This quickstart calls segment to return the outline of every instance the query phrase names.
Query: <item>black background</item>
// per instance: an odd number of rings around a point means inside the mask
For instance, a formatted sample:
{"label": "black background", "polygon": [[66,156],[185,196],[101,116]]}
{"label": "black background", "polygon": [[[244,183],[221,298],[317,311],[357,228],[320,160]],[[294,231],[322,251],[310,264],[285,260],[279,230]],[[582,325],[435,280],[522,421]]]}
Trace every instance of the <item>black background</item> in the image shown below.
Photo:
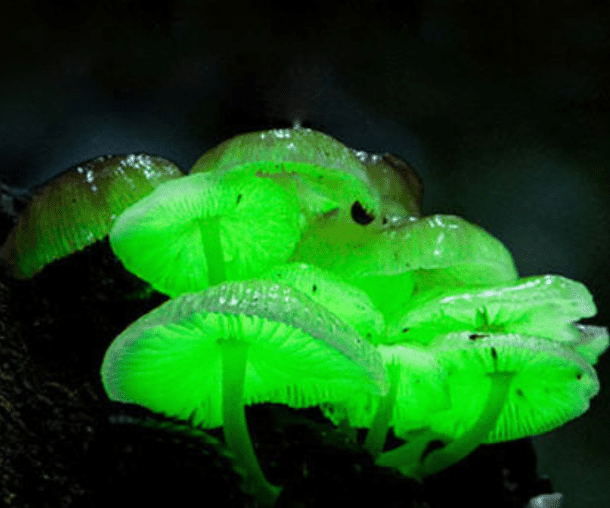
{"label": "black background", "polygon": [[[291,125],[295,120],[328,133],[354,148],[397,154],[413,163],[424,182],[424,213],[455,213],[487,229],[509,247],[521,275],[556,273],[584,282],[594,295],[600,314],[590,322],[609,325],[610,161],[610,10],[605,2],[505,0],[501,2],[430,0],[400,2],[311,2],[271,5],[258,2],[198,1],[156,2],[92,2],[27,0],[3,9],[1,34],[3,67],[0,73],[0,178],[9,185],[28,188],[75,164],[100,155],[143,151],[169,158],[187,170],[206,149],[241,132]],[[606,355],[597,366],[603,388],[587,415],[535,440],[540,471],[550,476],[556,489],[566,494],[564,508],[591,508],[609,505],[610,405],[610,358]]]}

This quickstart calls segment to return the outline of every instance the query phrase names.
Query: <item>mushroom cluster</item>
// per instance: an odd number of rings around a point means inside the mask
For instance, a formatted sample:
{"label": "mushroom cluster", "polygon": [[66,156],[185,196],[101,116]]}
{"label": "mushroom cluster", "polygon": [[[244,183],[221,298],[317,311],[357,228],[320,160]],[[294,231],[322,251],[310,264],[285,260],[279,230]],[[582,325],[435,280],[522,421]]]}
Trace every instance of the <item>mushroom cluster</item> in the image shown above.
{"label": "mushroom cluster", "polygon": [[[247,429],[244,406],[271,401],[297,408],[318,405],[335,424],[369,429],[363,445],[381,466],[391,467],[420,480],[455,463],[483,443],[506,441],[547,432],[583,414],[600,387],[593,365],[609,345],[608,329],[577,323],[597,313],[592,297],[584,285],[557,275],[519,278],[511,255],[498,239],[460,217],[439,214],[421,218],[421,184],[409,165],[392,156],[377,156],[351,150],[329,136],[305,128],[250,133],[236,137],[203,154],[186,177],[173,169],[160,176],[144,171],[147,188],[135,198],[123,196],[127,180],[124,164],[109,177],[106,161],[86,181],[102,181],[112,194],[82,189],[81,181],[73,188],[91,198],[85,203],[61,197],[62,214],[47,226],[35,211],[57,205],[56,182],[36,197],[0,253],[0,258],[16,276],[29,277],[51,261],[83,247],[82,224],[95,218],[96,235],[85,235],[90,242],[108,233],[111,247],[126,268],[171,299],[132,324],[111,343],[100,366],[103,385],[111,400],[137,404],[206,428],[223,427],[225,439],[245,477],[245,488],[264,506],[273,506],[281,489],[267,481],[259,465]],[[385,450],[389,430],[405,443],[393,449]],[[49,250],[56,245],[64,246],[60,252]],[[77,181],[78,174],[61,177]],[[143,167],[132,165],[137,176]]]}

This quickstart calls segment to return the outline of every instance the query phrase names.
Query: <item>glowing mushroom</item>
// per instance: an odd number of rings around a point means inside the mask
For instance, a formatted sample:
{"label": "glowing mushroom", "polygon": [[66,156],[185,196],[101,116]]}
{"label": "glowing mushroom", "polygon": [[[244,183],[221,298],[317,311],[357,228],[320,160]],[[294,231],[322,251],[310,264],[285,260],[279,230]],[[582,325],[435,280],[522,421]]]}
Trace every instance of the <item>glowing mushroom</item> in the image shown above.
{"label": "glowing mushroom", "polygon": [[388,395],[380,396],[364,392],[359,393],[341,402],[324,406],[325,413],[334,423],[339,424],[344,420],[353,427],[370,429],[363,446],[375,457],[381,454],[389,428],[399,425],[413,429],[426,428],[430,423],[430,415],[450,407],[449,389],[446,375],[436,357],[429,351],[417,345],[400,344],[392,346],[381,345],[377,347],[385,366],[389,383]]}
{"label": "glowing mushroom", "polygon": [[297,128],[293,129],[280,129],[242,134],[226,141],[205,153],[193,166],[191,173],[212,171],[216,173],[237,172],[244,175],[272,179],[297,195],[302,209],[309,218],[335,210],[362,224],[372,222],[379,214],[380,207],[379,198],[363,165],[357,156],[348,148],[335,139],[322,133],[308,129]]}
{"label": "glowing mushroom", "polygon": [[427,344],[437,337],[454,331],[469,331],[475,336],[491,332],[516,333],[547,338],[566,343],[575,344],[581,340],[581,332],[573,322],[596,315],[596,308],[592,296],[583,284],[557,275],[546,275],[521,279],[515,283],[447,290],[443,288],[421,292],[410,301],[401,316],[394,322],[389,324],[386,339],[389,343],[406,341]]}
{"label": "glowing mushroom", "polygon": [[269,281],[244,281],[220,284],[202,292],[183,295],[169,301],[138,320],[118,336],[106,352],[101,369],[102,382],[109,397],[116,401],[136,404],[210,428],[222,425],[227,444],[246,473],[247,487],[263,506],[272,506],[279,490],[267,482],[256,459],[245,422],[244,405],[265,402],[283,403],[293,407],[303,407],[341,400],[363,390],[382,395],[388,390],[380,354],[351,327],[295,289]]}
{"label": "glowing mushroom", "polygon": [[[412,436],[410,426],[397,423],[395,433],[409,442],[405,446],[380,455],[378,465],[399,467],[406,474],[420,478],[439,471],[460,460],[480,444],[511,440],[547,432],[581,415],[588,409],[590,399],[599,392],[599,383],[596,373],[588,362],[571,348],[551,340],[515,334],[493,334],[483,337],[473,337],[467,332],[449,333],[435,340],[428,348],[439,360],[450,390],[451,408],[432,414],[428,431]],[[423,444],[432,440],[442,440],[441,448],[425,456],[419,455]]]}
{"label": "glowing mushroom", "polygon": [[324,217],[313,223],[305,232],[290,261],[305,262],[323,267],[340,275],[350,282],[365,290],[387,319],[400,314],[412,297],[413,291],[423,291],[428,288],[438,286],[452,287],[485,285],[516,281],[518,276],[512,257],[501,242],[480,228],[456,216],[435,215],[417,220],[409,221],[396,228],[381,232],[358,227],[333,217]]}
{"label": "glowing mushroom", "polygon": [[148,282],[156,289],[171,296],[201,290],[224,281],[250,278],[276,264],[285,262],[293,251],[301,233],[299,208],[289,193],[272,180],[251,178],[247,179],[238,176],[213,173],[201,173],[163,184],[148,196],[126,210],[116,221],[110,233],[111,247],[127,269]]}
{"label": "glowing mushroom", "polygon": [[32,199],[25,209],[0,250],[0,261],[7,265],[11,274],[17,278],[29,278],[53,261],[67,256],[82,249],[107,235],[115,218],[126,208],[149,193],[161,183],[183,176],[182,172],[170,161],[145,154],[131,154],[133,155],[100,157],[86,162],[69,169],[34,190]]}

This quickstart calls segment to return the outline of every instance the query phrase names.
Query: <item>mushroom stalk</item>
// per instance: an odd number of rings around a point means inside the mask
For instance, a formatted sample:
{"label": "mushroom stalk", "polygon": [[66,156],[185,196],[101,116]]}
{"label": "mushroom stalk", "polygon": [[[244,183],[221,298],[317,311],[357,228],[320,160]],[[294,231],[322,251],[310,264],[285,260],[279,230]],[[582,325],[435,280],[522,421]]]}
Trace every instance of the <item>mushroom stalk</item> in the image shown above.
{"label": "mushroom stalk", "polygon": [[459,438],[432,452],[425,457],[421,455],[430,442],[438,440],[442,437],[433,431],[425,431],[422,435],[395,449],[380,455],[375,464],[388,467],[402,467],[411,470],[409,475],[419,479],[440,471],[461,460],[469,454],[480,445],[494,428],[505,403],[514,373],[502,372],[487,374],[491,381],[490,389],[484,406],[475,424]]}
{"label": "mushroom stalk", "polygon": [[200,220],[200,229],[208,273],[208,279],[210,287],[226,280],[226,275],[224,259],[221,243],[219,225],[219,218],[215,217],[208,220]]}
{"label": "mushroom stalk", "polygon": [[400,377],[400,364],[389,364],[388,369],[390,387],[389,392],[381,398],[371,426],[368,432],[363,447],[374,457],[379,456],[383,450],[393,413],[398,387],[398,381]]}
{"label": "mushroom stalk", "polygon": [[222,388],[223,398],[222,403],[223,427],[226,444],[235,456],[236,465],[244,471],[245,488],[263,507],[273,507],[281,489],[272,485],[266,480],[258,462],[247,428],[243,399],[245,372],[248,350],[248,344],[231,341],[225,341],[221,344],[222,364]]}
{"label": "mushroom stalk", "polygon": [[487,374],[491,381],[490,390],[485,404],[475,424],[460,437],[443,448],[430,454],[420,467],[421,476],[427,476],[438,472],[463,459],[478,447],[495,427],[497,420],[501,413],[505,403],[514,373],[502,372]]}

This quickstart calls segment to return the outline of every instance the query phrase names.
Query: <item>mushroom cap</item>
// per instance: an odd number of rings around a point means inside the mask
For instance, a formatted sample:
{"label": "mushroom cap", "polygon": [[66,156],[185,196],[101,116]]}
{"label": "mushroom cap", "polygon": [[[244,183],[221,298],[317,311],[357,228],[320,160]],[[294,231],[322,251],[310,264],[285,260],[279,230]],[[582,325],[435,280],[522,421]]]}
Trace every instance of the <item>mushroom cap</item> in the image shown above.
{"label": "mushroom cap", "polygon": [[126,208],[148,194],[161,183],[183,176],[179,168],[168,160],[141,153],[122,156],[99,157],[70,168],[34,190],[32,199],[26,207],[0,250],[0,260],[7,265],[11,274],[17,278],[29,278],[53,261],[67,256],[82,249],[107,235],[115,218]]}
{"label": "mushroom cap", "polygon": [[193,166],[191,173],[212,171],[217,172],[239,172],[249,175],[271,178],[278,182],[297,190],[302,208],[314,216],[337,208],[348,210],[357,201],[368,214],[375,216],[379,213],[379,198],[374,189],[363,165],[350,149],[335,139],[320,132],[302,128],[294,129],[277,129],[244,134],[231,138],[205,153]]}
{"label": "mushroom cap", "polygon": [[417,270],[416,276],[419,289],[441,285],[449,287],[468,285],[483,285],[517,280],[517,272],[511,255],[501,242],[478,226],[469,223],[460,217],[449,215],[435,215],[407,222],[399,227],[382,232],[377,232],[345,222],[335,216],[330,215],[321,218],[305,231],[297,250],[292,258],[327,268],[349,279],[372,275],[394,275]]}
{"label": "mushroom cap", "polygon": [[597,362],[600,355],[608,349],[609,345],[609,339],[608,328],[599,326],[590,325],[574,324],[580,333],[580,337],[578,343],[572,345],[576,351],[584,357],[590,364],[595,365]]}
{"label": "mushroom cap", "polygon": [[126,210],[116,221],[110,233],[111,247],[127,269],[148,282],[156,289],[171,296],[206,289],[210,280],[206,250],[213,243],[218,243],[209,233],[210,224],[217,228],[220,241],[220,252],[228,280],[244,279],[254,276],[273,265],[287,261],[300,237],[300,209],[289,193],[271,180],[236,177],[211,173],[200,173],[161,185],[148,196]]}
{"label": "mushroom cap", "polygon": [[419,217],[421,213],[423,185],[420,178],[412,166],[398,157],[388,153],[384,154],[373,154],[363,151],[353,151],[365,166],[368,175],[372,183],[376,188],[382,200],[382,215],[384,203],[386,207],[390,203],[398,203],[408,216]]}
{"label": "mushroom cap", "polygon": [[385,334],[385,322],[383,316],[364,291],[348,283],[341,277],[321,268],[304,263],[291,263],[276,266],[258,278],[266,279],[291,286],[301,291],[314,301],[322,305],[341,319],[350,324],[357,330],[359,334],[370,342],[379,342],[379,338]]}
{"label": "mushroom cap", "polygon": [[152,410],[209,427],[222,426],[221,367],[222,343],[248,344],[243,403],[272,402],[303,407],[342,399],[362,390],[385,394],[387,382],[379,353],[352,328],[296,289],[269,281],[241,281],[223,283],[198,293],[184,294],[165,303],[131,325],[116,338],[107,350],[101,367],[102,383],[111,400],[142,405]]}
{"label": "mushroom cap", "polygon": [[428,288],[438,286],[452,287],[495,284],[517,280],[518,275],[511,255],[501,242],[480,228],[456,216],[436,215],[405,223],[400,227],[381,232],[367,229],[355,224],[350,224],[339,217],[323,217],[316,221],[305,231],[291,259],[320,266],[341,275],[350,282],[365,290],[388,319],[403,308],[411,298],[414,290],[422,291]]}
{"label": "mushroom cap", "polygon": [[574,321],[595,315],[596,309],[592,296],[583,284],[558,275],[547,275],[520,279],[518,282],[491,286],[453,289],[430,290],[419,293],[409,302],[404,315],[388,325],[387,339],[390,343],[407,341],[428,344],[437,337],[453,331],[467,331],[477,335],[489,332],[516,333],[546,338],[562,342],[576,344],[581,338],[581,332],[575,327]]}
{"label": "mushroom cap", "polygon": [[[430,415],[450,407],[449,388],[446,375],[437,359],[432,353],[417,345],[400,344],[391,346],[379,345],[377,349],[381,355],[389,378],[388,368],[393,364],[401,367],[398,376],[396,397],[389,426],[416,429],[426,427],[430,422]],[[354,396],[335,404],[325,404],[323,408],[325,414],[337,425],[346,418],[352,427],[370,428],[378,410],[381,398],[371,393],[361,392]]]}
{"label": "mushroom cap", "polygon": [[[457,439],[473,425],[486,401],[491,383],[490,375],[497,373],[514,373],[505,404],[497,420],[495,428],[483,442],[490,443],[512,440],[547,432],[583,414],[589,407],[590,399],[599,392],[599,383],[596,373],[589,363],[571,348],[551,340],[516,334],[493,334],[475,339],[467,332],[456,332],[440,337],[431,344],[429,350],[436,356],[447,376],[452,404],[450,409],[432,414],[430,428],[435,432]],[[395,431],[401,437],[413,429],[398,425]]]}

